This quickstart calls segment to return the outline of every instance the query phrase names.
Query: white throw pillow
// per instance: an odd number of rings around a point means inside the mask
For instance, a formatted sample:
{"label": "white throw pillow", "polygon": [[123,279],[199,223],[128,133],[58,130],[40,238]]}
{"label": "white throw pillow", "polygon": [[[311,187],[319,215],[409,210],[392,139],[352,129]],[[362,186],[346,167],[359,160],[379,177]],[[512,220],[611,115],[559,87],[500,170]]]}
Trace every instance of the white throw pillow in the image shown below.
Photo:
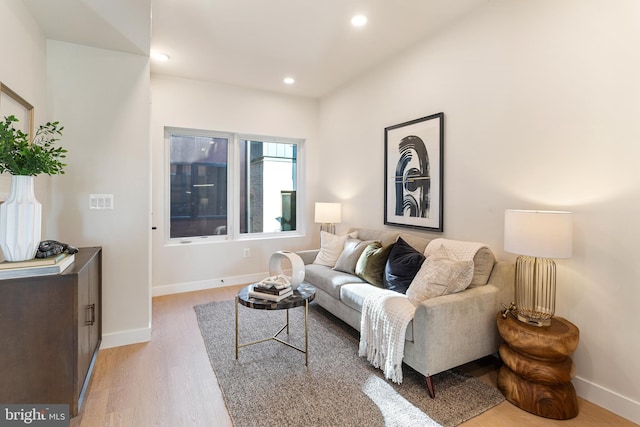
{"label": "white throw pillow", "polygon": [[320,250],[313,263],[327,266],[333,268],[344,248],[345,243],[348,238],[357,238],[357,231],[347,235],[339,236],[323,231],[322,230],[320,235],[321,245]]}
{"label": "white throw pillow", "polygon": [[474,265],[472,260],[460,261],[443,246],[441,245],[426,258],[407,291],[406,295],[415,306],[427,299],[443,295],[459,292],[467,288],[471,282],[474,270]]}

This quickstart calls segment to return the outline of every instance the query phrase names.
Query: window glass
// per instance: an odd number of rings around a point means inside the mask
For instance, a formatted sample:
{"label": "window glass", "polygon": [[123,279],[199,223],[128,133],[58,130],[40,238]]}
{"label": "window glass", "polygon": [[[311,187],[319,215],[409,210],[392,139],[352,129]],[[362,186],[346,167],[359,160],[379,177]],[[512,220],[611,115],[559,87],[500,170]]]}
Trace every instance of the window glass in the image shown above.
{"label": "window glass", "polygon": [[285,142],[268,142],[250,139],[240,139],[240,146],[240,233],[270,233],[296,230],[297,154],[297,144]]}
{"label": "window glass", "polygon": [[170,152],[170,238],[221,235],[227,235],[227,198],[228,152],[229,139],[224,137],[184,135],[171,133],[169,138]]}

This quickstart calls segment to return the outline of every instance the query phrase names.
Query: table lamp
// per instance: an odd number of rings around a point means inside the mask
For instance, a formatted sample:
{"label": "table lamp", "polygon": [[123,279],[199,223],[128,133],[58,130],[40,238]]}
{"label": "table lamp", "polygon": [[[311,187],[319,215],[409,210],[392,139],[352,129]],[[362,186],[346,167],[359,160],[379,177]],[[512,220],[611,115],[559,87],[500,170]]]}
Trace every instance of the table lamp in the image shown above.
{"label": "table lamp", "polygon": [[321,223],[320,230],[335,234],[335,224],[341,222],[341,203],[331,203],[315,202],[315,223]]}
{"label": "table lamp", "polygon": [[542,327],[550,325],[555,309],[556,285],[556,265],[553,258],[570,258],[572,254],[572,213],[559,211],[505,210],[504,237],[504,251],[520,255],[516,260],[516,281],[515,285],[517,316],[519,320],[528,324]]}

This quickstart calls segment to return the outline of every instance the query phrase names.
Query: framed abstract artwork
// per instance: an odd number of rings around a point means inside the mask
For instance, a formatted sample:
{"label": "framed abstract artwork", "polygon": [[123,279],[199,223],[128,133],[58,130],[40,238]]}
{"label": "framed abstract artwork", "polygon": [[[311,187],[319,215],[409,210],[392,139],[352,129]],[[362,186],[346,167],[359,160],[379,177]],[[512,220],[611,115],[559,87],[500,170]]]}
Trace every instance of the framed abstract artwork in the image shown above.
{"label": "framed abstract artwork", "polygon": [[443,196],[444,112],[431,115],[385,128],[385,143],[384,224],[443,232]]}

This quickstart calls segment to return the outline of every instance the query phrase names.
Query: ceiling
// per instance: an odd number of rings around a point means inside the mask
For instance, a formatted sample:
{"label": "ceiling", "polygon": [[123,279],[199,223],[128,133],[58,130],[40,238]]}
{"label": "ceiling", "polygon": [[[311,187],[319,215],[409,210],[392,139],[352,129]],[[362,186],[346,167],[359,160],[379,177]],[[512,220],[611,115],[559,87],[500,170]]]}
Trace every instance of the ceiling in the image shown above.
{"label": "ceiling", "polygon": [[[167,62],[152,62],[151,72],[312,97],[321,97],[375,66],[391,59],[401,51],[428,37],[489,0],[112,0],[24,0],[47,38],[145,55],[152,51],[164,52],[171,57]],[[360,12],[368,17],[367,25],[357,28],[350,25],[351,17]],[[292,85],[284,85],[284,76],[292,76],[297,81]],[[152,21],[148,20],[149,3],[152,10]]]}

